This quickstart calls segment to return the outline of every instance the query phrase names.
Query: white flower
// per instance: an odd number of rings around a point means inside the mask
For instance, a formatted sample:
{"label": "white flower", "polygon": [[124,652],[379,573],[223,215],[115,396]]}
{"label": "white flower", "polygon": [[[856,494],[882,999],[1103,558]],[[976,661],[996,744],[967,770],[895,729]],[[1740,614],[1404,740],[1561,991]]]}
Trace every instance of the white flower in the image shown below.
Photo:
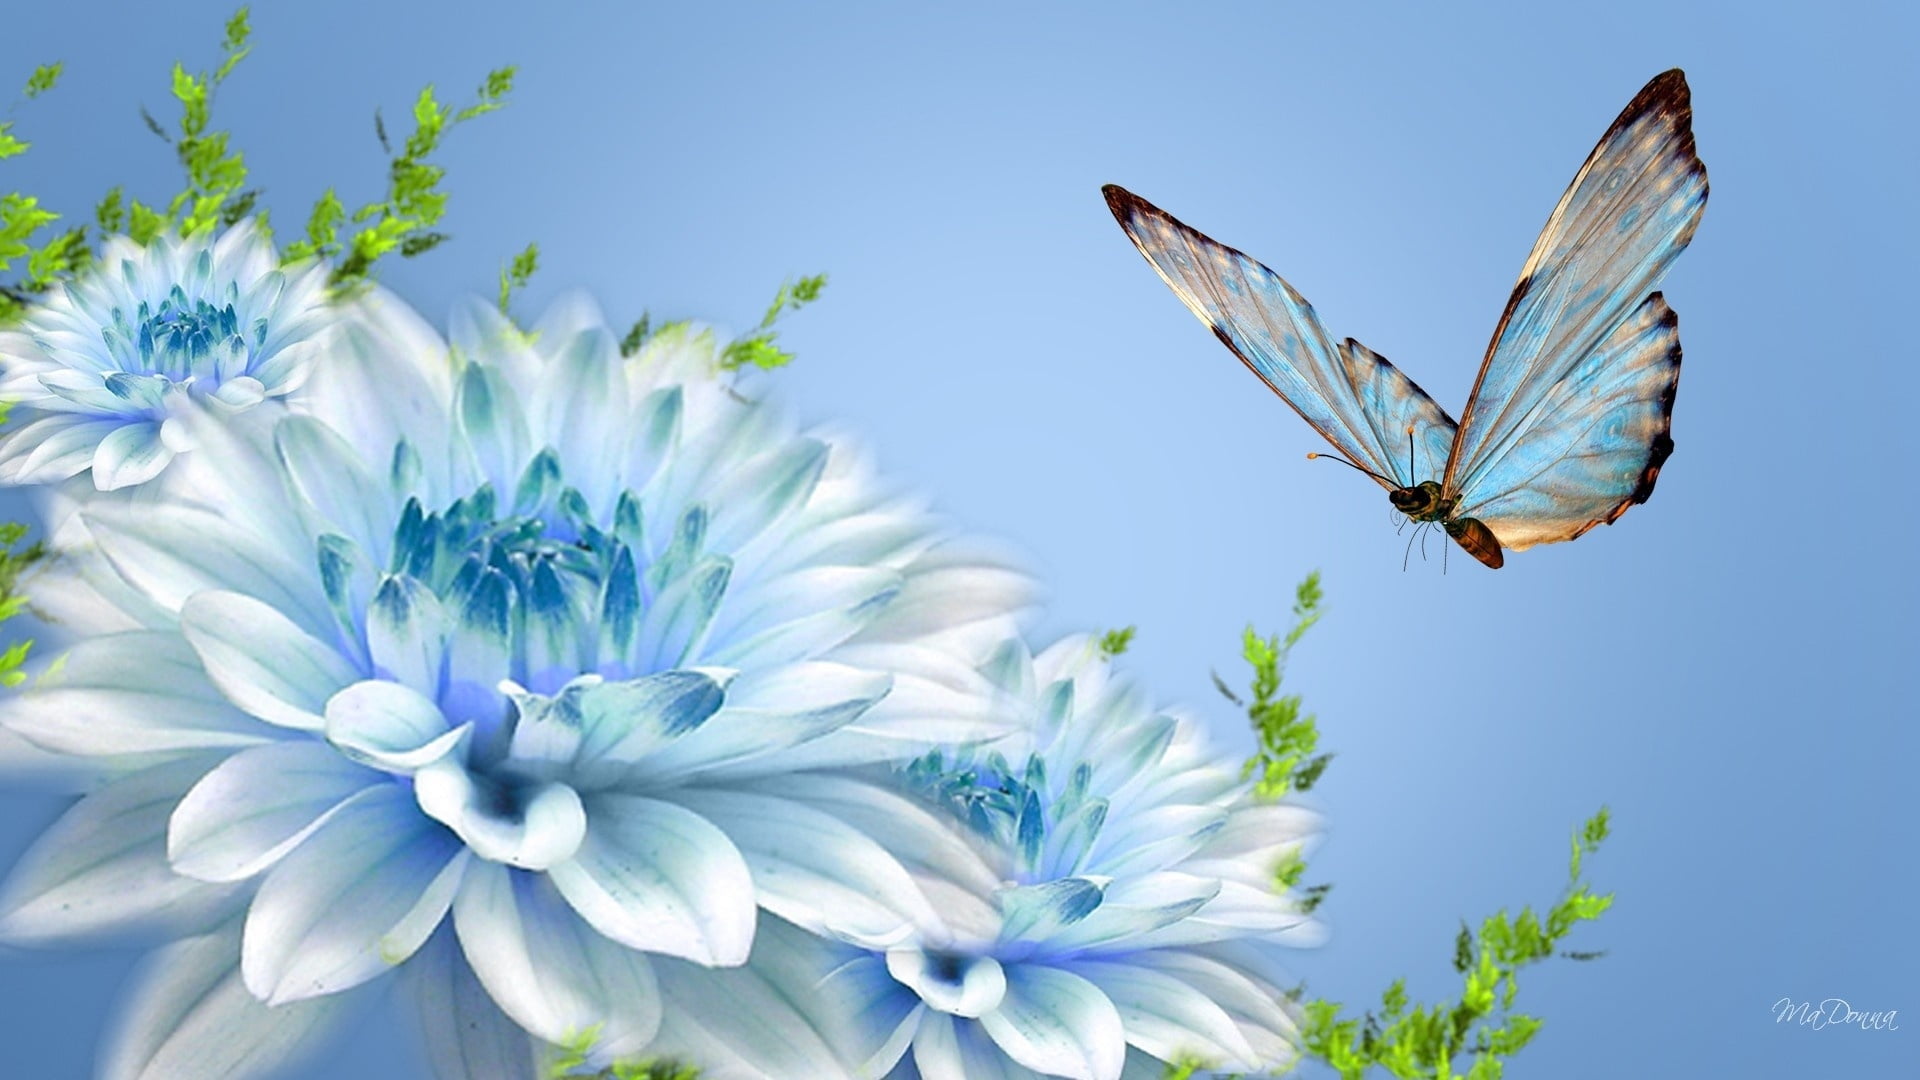
{"label": "white flower", "polygon": [[[333,997],[406,963],[445,1076],[480,1076],[468,1054],[532,1067],[538,1045],[593,1035],[597,1061],[637,1053],[654,1041],[663,1014],[656,956],[720,966],[747,960],[759,906],[815,932],[882,947],[938,920],[915,880],[860,824],[903,799],[879,786],[845,778],[789,784],[797,771],[903,760],[938,742],[999,733],[986,698],[952,688],[956,651],[1026,601],[1025,577],[935,535],[916,507],[885,496],[846,446],[806,435],[712,380],[712,339],[680,330],[625,361],[605,325],[579,307],[561,309],[529,336],[478,304],[456,319],[451,351],[393,302],[376,294],[316,371],[305,414],[278,420],[264,449],[249,426],[202,424],[202,449],[166,477],[159,501],[99,500],[82,508],[63,560],[76,590],[68,612],[87,631],[58,676],[5,704],[0,720],[44,749],[107,759],[127,775],[81,802],[17,871],[0,906],[0,930],[15,940],[49,940],[197,906],[215,929],[173,949],[138,997],[109,1075],[214,1076],[206,1061],[266,1069],[317,1030]],[[191,1017],[164,1003],[204,992]]]}
{"label": "white flower", "polygon": [[[681,974],[740,994],[765,984],[830,1046],[846,1073],[859,1078],[1158,1080],[1169,1062],[1192,1057],[1234,1071],[1281,1070],[1293,1060],[1295,1027],[1283,997],[1285,948],[1315,941],[1319,929],[1274,882],[1275,866],[1311,838],[1318,819],[1298,806],[1252,804],[1236,767],[1213,756],[1192,721],[1155,711],[1131,687],[1113,681],[1088,638],[1070,638],[1035,658],[1016,640],[997,652],[983,672],[1000,689],[1002,714],[1021,720],[1023,730],[989,749],[939,753],[916,762],[907,775],[910,785],[970,824],[987,861],[951,847],[916,850],[912,866],[942,919],[910,940],[879,948],[836,943],[769,921],[746,970]],[[685,1043],[694,1061],[753,1043],[763,1018],[781,1011],[764,1005],[735,1025],[723,1013]],[[719,1077],[754,1075],[736,1067]]]}
{"label": "white flower", "polygon": [[21,326],[0,334],[0,400],[14,403],[13,429],[0,439],[0,483],[43,484],[67,479],[90,469],[97,489],[112,490],[144,483],[163,472],[177,454],[193,448],[186,414],[192,402],[210,402],[233,412],[297,390],[318,347],[317,336],[327,321],[324,266],[283,271],[270,243],[247,221],[215,238],[160,236],[144,247],[123,236],[107,241],[98,264],[27,313]]}

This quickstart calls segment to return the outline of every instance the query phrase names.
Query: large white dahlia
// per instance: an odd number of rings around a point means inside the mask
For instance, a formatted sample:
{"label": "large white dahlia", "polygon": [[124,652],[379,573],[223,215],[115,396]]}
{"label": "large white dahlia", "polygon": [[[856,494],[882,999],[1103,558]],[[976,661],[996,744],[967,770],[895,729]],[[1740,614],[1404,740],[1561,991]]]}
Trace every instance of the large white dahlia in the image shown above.
{"label": "large white dahlia", "polygon": [[81,801],[18,867],[0,900],[0,931],[13,941],[48,941],[165,916],[197,933],[158,954],[106,1064],[109,1077],[254,1075],[308,1043],[345,992],[407,964],[444,1077],[528,1077],[544,1045],[592,1038],[596,1061],[635,1055],[654,1044],[664,1013],[657,963],[736,966],[749,957],[759,906],[808,931],[878,949],[913,938],[940,919],[894,851],[953,842],[936,814],[891,824],[886,847],[859,824],[902,799],[882,785],[836,773],[1002,732],[1010,723],[950,670],[1027,599],[1027,581],[994,558],[939,537],[916,505],[888,496],[844,443],[809,434],[715,380],[712,338],[677,328],[628,358],[585,305],[564,305],[528,334],[478,303],[456,315],[449,346],[383,293],[365,299],[314,371],[298,415],[202,419],[191,433],[200,450],[164,476],[156,498],[102,497],[80,506],[53,567],[77,641],[60,666],[0,709],[5,726],[47,751],[93,760],[118,777]]}

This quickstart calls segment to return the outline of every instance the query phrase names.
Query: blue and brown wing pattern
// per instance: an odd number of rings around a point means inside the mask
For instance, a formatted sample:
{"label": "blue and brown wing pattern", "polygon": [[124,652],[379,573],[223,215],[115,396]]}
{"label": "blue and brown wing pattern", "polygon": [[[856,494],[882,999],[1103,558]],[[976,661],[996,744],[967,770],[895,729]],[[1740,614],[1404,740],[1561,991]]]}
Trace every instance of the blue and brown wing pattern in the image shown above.
{"label": "blue and brown wing pattern", "polygon": [[1311,305],[1277,274],[1244,253],[1215,241],[1126,190],[1110,184],[1103,191],[1112,212],[1135,245],[1188,308],[1212,329],[1218,338],[1341,453],[1389,488],[1408,486],[1439,475],[1454,439],[1454,422],[1429,396],[1385,359],[1351,339],[1337,345],[1321,325]]}
{"label": "blue and brown wing pattern", "polygon": [[[1665,379],[1664,400],[1670,405],[1679,352],[1673,336],[1671,313],[1648,295],[1695,232],[1708,194],[1706,171],[1695,151],[1688,86],[1677,68],[1654,78],[1621,113],[1576,175],[1537,241],[1499,324],[1457,431],[1444,489],[1463,518],[1477,505],[1497,511],[1501,526],[1483,518],[1504,545],[1515,547],[1575,537],[1596,521],[1613,519],[1631,503],[1644,500],[1671,445],[1665,408],[1629,406],[1652,383]],[[1513,483],[1555,453],[1573,453],[1582,401],[1593,410],[1591,431],[1644,436],[1637,468],[1620,464],[1630,452],[1606,434],[1608,466],[1589,475],[1594,489],[1575,493],[1573,472],[1555,472],[1555,507],[1546,520],[1529,521],[1532,504]],[[1510,488],[1517,494],[1503,502],[1494,494]],[[1607,363],[1628,364],[1627,371],[1609,372]],[[1570,515],[1582,518],[1569,532]]]}
{"label": "blue and brown wing pattern", "polygon": [[1550,388],[1530,413],[1524,438],[1497,459],[1493,467],[1476,471],[1452,512],[1458,518],[1479,520],[1508,549],[1574,539],[1598,523],[1615,521],[1631,505],[1646,500],[1673,445],[1668,432],[1681,361],[1676,317],[1659,293],[1654,293],[1598,348],[1590,351],[1574,369]]}

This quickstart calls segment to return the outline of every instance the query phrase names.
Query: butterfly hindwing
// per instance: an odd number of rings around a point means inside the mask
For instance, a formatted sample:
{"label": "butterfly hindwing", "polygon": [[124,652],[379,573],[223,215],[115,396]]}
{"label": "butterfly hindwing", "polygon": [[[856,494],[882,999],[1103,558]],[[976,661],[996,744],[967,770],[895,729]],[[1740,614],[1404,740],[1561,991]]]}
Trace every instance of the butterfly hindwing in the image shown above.
{"label": "butterfly hindwing", "polygon": [[1594,525],[1615,520],[1632,504],[1645,501],[1673,444],[1668,431],[1681,360],[1676,317],[1659,293],[1654,293],[1602,344],[1548,391],[1531,413],[1525,436],[1487,468],[1476,471],[1468,487],[1461,491],[1454,515],[1483,523],[1505,547],[1516,549],[1578,537]]}
{"label": "butterfly hindwing", "polygon": [[[1416,385],[1383,358],[1353,340],[1337,345],[1322,327],[1311,305],[1277,274],[1247,255],[1213,240],[1124,189],[1109,184],[1103,191],[1117,220],[1160,276],[1217,337],[1350,461],[1381,476],[1389,486],[1408,486],[1438,476],[1454,436],[1454,422]],[[1410,449],[1422,476],[1409,475]]]}
{"label": "butterfly hindwing", "polygon": [[[1457,430],[1444,488],[1448,496],[1462,498],[1461,508],[1506,485],[1549,452],[1545,443],[1565,435],[1568,379],[1592,379],[1591,362],[1599,351],[1623,363],[1646,362],[1657,369],[1662,360],[1620,348],[1615,332],[1630,320],[1645,332],[1648,294],[1692,237],[1709,194],[1705,170],[1694,149],[1689,90],[1677,68],[1654,78],[1621,113],[1578,172],[1539,237],[1504,312]],[[1488,522],[1503,543],[1517,548],[1541,542],[1564,526],[1563,519],[1529,522],[1519,503],[1502,503],[1500,519],[1512,533]],[[1593,520],[1610,520],[1644,492],[1630,484],[1623,492],[1610,487],[1583,493],[1595,502],[1612,494],[1621,500]],[[1670,445],[1663,418],[1645,451],[1649,459]],[[1569,539],[1583,528],[1551,539]],[[1672,365],[1677,376],[1677,344]]]}

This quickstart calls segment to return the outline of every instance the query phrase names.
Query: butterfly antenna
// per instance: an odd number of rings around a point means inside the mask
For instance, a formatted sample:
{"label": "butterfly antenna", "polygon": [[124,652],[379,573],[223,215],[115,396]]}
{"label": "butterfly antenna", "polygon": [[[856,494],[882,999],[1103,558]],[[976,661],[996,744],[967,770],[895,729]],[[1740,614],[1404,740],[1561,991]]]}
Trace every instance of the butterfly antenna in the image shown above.
{"label": "butterfly antenna", "polygon": [[1409,441],[1409,469],[1408,476],[1410,482],[1414,480],[1417,475],[1414,470],[1414,458],[1415,454],[1414,433],[1414,425],[1410,424],[1406,428]]}
{"label": "butterfly antenna", "polygon": [[1377,473],[1363,467],[1337,454],[1328,454],[1316,452],[1309,452],[1306,456],[1308,460],[1324,459],[1337,461],[1365,474],[1392,488],[1396,488],[1400,486]]}

